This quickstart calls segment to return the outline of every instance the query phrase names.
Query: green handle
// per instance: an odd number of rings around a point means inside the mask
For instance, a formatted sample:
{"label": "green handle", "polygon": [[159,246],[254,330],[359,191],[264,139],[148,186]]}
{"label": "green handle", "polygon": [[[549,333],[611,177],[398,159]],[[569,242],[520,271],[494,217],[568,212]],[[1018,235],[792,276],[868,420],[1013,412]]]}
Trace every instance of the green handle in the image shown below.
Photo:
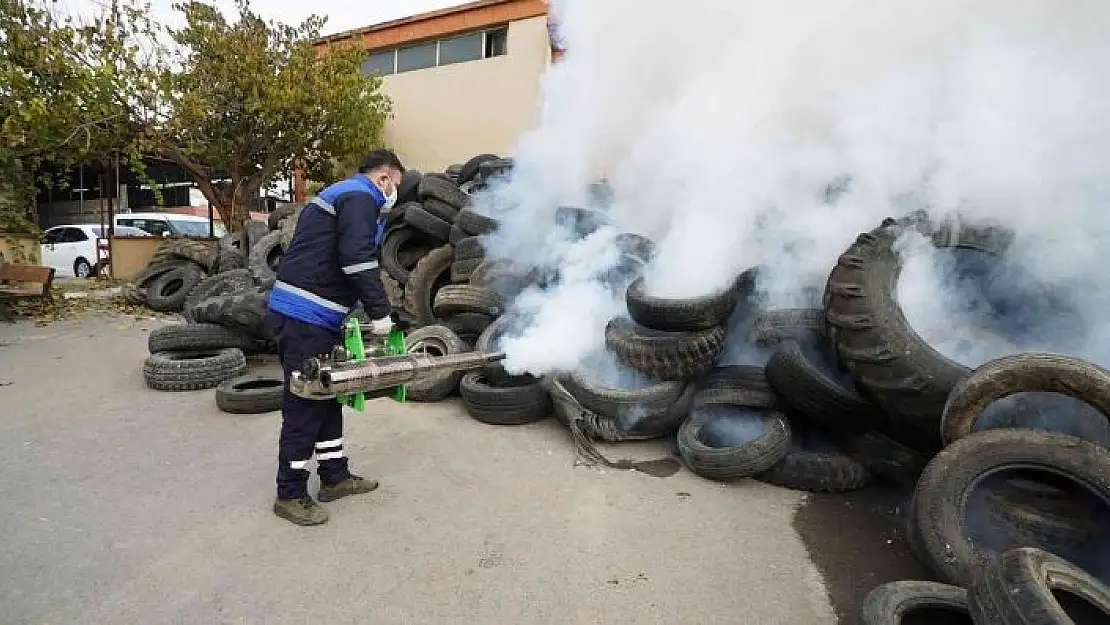
{"label": "green handle", "polygon": [[[351,316],[347,321],[344,330],[344,346],[351,354],[355,362],[365,362],[365,348],[358,319]],[[364,393],[357,393],[349,395],[339,395],[336,400],[342,405],[349,406],[359,412],[363,412],[365,408],[366,398]]]}

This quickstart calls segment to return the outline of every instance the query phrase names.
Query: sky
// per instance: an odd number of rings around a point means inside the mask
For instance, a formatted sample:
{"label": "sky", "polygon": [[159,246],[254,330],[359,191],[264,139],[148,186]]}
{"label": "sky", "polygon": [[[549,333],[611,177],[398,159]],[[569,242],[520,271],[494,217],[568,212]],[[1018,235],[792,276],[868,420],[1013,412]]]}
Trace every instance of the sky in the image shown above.
{"label": "sky", "polygon": [[[313,13],[326,16],[328,20],[322,34],[331,34],[459,4],[465,4],[468,0],[316,0],[309,2],[301,0],[254,0],[251,4],[254,11],[268,18],[291,24],[297,24]],[[152,13],[157,22],[169,26],[181,26],[180,14],[171,7],[178,0],[150,0]],[[58,5],[71,14],[85,16],[95,14],[104,0],[58,0]],[[234,2],[230,0],[208,0],[228,13],[233,13]]]}

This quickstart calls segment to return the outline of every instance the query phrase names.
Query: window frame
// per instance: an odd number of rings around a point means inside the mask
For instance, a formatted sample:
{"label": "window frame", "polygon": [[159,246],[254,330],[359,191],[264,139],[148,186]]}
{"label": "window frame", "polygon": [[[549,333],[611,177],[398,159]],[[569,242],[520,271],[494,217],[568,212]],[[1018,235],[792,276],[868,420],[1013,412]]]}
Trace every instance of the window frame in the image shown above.
{"label": "window frame", "polygon": [[[413,43],[398,47],[394,49],[396,74],[406,73],[439,67],[439,39],[426,41],[417,43]],[[431,44],[433,53],[432,60],[432,65],[403,70],[400,67],[400,55],[401,51],[427,47]]]}
{"label": "window frame", "polygon": [[[392,71],[388,74],[381,74],[382,77],[419,71],[433,68],[450,66],[479,61],[505,56],[509,54],[508,40],[510,25],[509,23],[472,30],[460,32],[434,39],[407,43],[402,45],[375,51],[368,51],[362,62],[372,56],[392,54]],[[475,35],[481,34],[481,56],[477,58],[442,64],[441,59],[441,46],[443,42]],[[434,61],[432,65],[411,69],[401,70],[399,60],[401,51],[406,49],[423,47],[430,44],[434,46]],[[501,54],[489,55],[490,35],[495,33],[503,33],[504,41],[504,50]],[[360,72],[366,75],[376,75],[378,74],[362,72],[360,64]]]}
{"label": "window frame", "polygon": [[[482,60],[486,58],[485,54],[486,46],[486,30],[461,33],[446,37],[437,40],[437,63],[436,67],[441,67]],[[469,38],[479,36],[478,53],[478,57],[459,60],[444,64],[442,58],[442,47],[444,43]]]}

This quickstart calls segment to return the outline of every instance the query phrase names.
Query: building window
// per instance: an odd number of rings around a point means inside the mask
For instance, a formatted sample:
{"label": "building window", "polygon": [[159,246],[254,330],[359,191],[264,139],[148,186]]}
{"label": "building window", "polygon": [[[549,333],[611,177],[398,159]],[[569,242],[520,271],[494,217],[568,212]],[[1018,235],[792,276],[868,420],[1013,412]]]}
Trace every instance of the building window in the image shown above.
{"label": "building window", "polygon": [[390,50],[369,55],[363,62],[361,67],[362,73],[367,75],[376,74],[380,76],[390,75],[395,73],[395,60],[396,54],[394,50]]}
{"label": "building window", "polygon": [[437,65],[437,42],[432,42],[398,49],[396,69],[398,73],[433,67]]}
{"label": "building window", "polygon": [[483,47],[483,33],[479,32],[439,41],[439,65],[447,65],[462,62],[477,60],[484,58]]}
{"label": "building window", "polygon": [[484,56],[487,58],[505,55],[507,54],[507,49],[508,27],[503,27],[491,30],[485,32],[485,45]]}
{"label": "building window", "polygon": [[370,54],[363,60],[361,68],[362,73],[368,75],[374,74],[384,76],[438,66],[442,66],[507,55],[508,26],[501,26],[496,28],[474,32],[411,46],[380,51]]}

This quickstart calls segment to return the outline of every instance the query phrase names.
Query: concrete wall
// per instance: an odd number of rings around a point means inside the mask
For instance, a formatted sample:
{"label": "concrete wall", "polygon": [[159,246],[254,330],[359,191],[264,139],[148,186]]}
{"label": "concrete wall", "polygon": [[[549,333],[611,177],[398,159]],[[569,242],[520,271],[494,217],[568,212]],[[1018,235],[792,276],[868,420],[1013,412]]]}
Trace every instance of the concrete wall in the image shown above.
{"label": "concrete wall", "polygon": [[[157,237],[112,237],[111,242],[111,277],[120,280],[127,280],[133,277],[146,267],[161,244],[168,239]],[[217,245],[217,239],[192,239],[201,241],[213,247]]]}
{"label": "concrete wall", "polygon": [[511,22],[508,31],[507,55],[386,76],[383,80],[384,90],[393,100],[394,118],[388,122],[384,135],[387,144],[397,152],[406,166],[425,171],[442,171],[451,164],[460,163],[479,153],[509,154],[520,135],[534,126],[538,118],[541,78],[548,65],[550,53],[545,15]]}

